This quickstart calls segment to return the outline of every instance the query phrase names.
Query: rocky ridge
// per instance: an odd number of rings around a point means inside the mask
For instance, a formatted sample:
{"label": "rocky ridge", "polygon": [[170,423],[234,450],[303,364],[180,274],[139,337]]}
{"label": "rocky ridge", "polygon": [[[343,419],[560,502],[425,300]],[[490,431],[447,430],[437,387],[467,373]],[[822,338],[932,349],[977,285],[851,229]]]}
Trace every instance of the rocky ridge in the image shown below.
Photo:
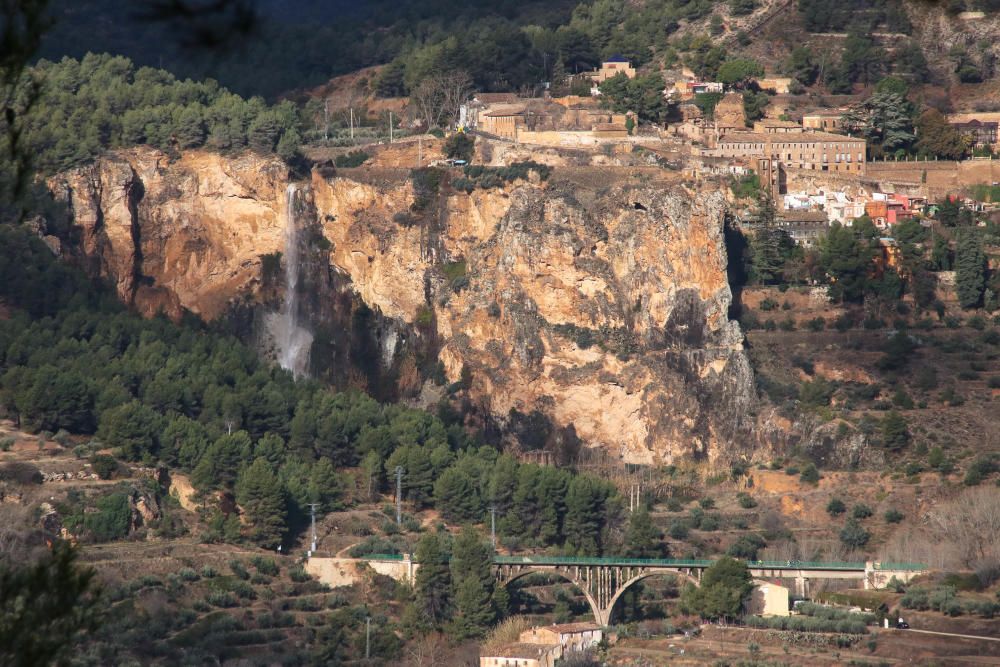
{"label": "rocky ridge", "polygon": [[[728,202],[717,184],[689,187],[667,170],[565,168],[544,182],[537,172],[502,186],[465,192],[447,185],[453,174],[441,173],[429,191],[404,169],[314,171],[299,213],[312,225],[310,271],[324,278],[308,282],[312,318],[326,329],[356,329],[358,307],[374,312],[371,342],[360,346],[348,337],[313,350],[315,365],[338,346],[350,346],[355,363],[362,348],[398,397],[415,397],[428,375],[466,391],[470,400],[501,427],[523,415],[539,416],[553,427],[632,463],[671,462],[683,457],[741,459],[754,449],[755,384],[739,327],[727,315],[732,297],[726,278],[725,218]],[[288,171],[280,162],[248,155],[231,159],[199,151],[174,159],[146,148],[109,154],[96,163],[50,180],[50,188],[69,210],[71,231],[62,241],[63,252],[115,285],[121,298],[146,315],[162,310],[175,317],[187,309],[209,320],[224,317],[240,304],[273,309],[275,293],[267,278],[267,259],[283,251]],[[345,293],[355,300],[352,319],[342,315]]]}

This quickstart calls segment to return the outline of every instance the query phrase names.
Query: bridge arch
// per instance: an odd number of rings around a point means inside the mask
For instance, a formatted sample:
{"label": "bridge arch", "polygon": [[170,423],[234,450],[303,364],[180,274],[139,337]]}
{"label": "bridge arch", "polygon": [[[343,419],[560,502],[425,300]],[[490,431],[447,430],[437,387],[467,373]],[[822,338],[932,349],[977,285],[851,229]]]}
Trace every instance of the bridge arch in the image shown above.
{"label": "bridge arch", "polygon": [[588,589],[586,582],[577,579],[568,572],[556,568],[536,567],[529,567],[515,572],[508,578],[499,580],[501,585],[505,588],[517,580],[522,578],[530,574],[539,573],[553,575],[571,583],[583,593],[590,607],[596,622],[601,625],[605,625],[606,621],[602,622],[603,616],[602,611],[594,598]]}
{"label": "bridge arch", "polygon": [[606,615],[606,621],[610,622],[611,617],[614,608],[620,597],[633,585],[647,578],[661,576],[672,576],[678,579],[686,580],[696,586],[700,585],[699,580],[691,574],[680,571],[660,570],[653,570],[651,571],[641,572],[623,583],[611,598],[605,611]]}

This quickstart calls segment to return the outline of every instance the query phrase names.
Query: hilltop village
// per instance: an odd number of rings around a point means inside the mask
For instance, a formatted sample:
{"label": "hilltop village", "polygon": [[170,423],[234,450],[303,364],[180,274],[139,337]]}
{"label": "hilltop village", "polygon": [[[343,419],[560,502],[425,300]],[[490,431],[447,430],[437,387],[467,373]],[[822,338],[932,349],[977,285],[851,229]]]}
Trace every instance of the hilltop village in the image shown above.
{"label": "hilltop village", "polygon": [[[485,151],[474,160],[495,166],[531,155],[539,163],[620,165],[658,164],[670,166],[694,181],[722,177],[753,186],[737,192],[770,199],[774,209],[762,220],[754,201],[744,208],[738,222],[746,232],[763,227],[780,229],[799,246],[814,247],[833,222],[849,227],[855,219],[866,216],[880,232],[887,253],[892,254],[894,225],[910,219],[931,227],[942,202],[982,215],[994,210],[1000,171],[993,161],[999,149],[1000,112],[926,113],[927,132],[935,132],[935,146],[947,146],[942,156],[922,146],[916,151],[890,151],[885,142],[887,129],[905,109],[905,81],[891,76],[875,95],[805,95],[794,78],[754,76],[764,70],[750,61],[738,61],[727,81],[700,81],[687,67],[677,71],[678,79],[654,90],[628,59],[614,55],[593,71],[572,77],[560,94],[544,89],[538,96],[524,97],[514,93],[469,92],[454,111],[450,132],[517,147],[520,151]],[[408,107],[420,101],[385,101],[369,112],[385,116],[385,107],[396,107],[397,140],[407,142],[407,111],[415,133],[426,123]],[[334,87],[328,98],[336,102],[343,91]],[[916,140],[915,128],[909,127],[909,140]],[[601,157],[581,161],[581,154]]]}
{"label": "hilltop village", "polygon": [[0,665],[131,665],[497,667],[777,667],[995,664],[1000,658],[1000,39],[1000,0],[506,0],[492,3],[437,0],[157,1],[155,16],[123,14],[121,0],[47,0],[6,4],[21,55],[0,60],[6,103],[0,142]]}

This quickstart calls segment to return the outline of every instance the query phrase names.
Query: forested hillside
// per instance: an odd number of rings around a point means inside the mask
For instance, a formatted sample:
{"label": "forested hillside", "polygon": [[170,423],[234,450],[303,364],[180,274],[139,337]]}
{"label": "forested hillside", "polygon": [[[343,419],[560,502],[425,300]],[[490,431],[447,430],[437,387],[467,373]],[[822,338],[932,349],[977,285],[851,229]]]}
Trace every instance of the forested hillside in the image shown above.
{"label": "forested hillside", "polygon": [[32,153],[35,168],[47,175],[65,169],[95,157],[106,149],[146,144],[169,152],[206,146],[219,151],[235,151],[248,148],[264,154],[275,152],[287,160],[294,156],[300,145],[298,109],[288,101],[271,107],[260,97],[243,99],[210,80],[202,82],[178,79],[168,72],[148,67],[137,68],[126,57],[88,54],[79,61],[67,58],[57,62],[42,61],[26,75],[22,90],[30,88],[32,82],[39,82],[41,95],[24,116],[24,145]]}
{"label": "forested hillside", "polygon": [[160,318],[146,320],[127,312],[106,290],[93,288],[79,273],[57,262],[41,242],[23,229],[0,225],[0,302],[10,314],[0,320],[0,404],[25,430],[94,435],[87,452],[110,446],[120,458],[188,473],[199,492],[234,496],[247,513],[242,526],[235,514],[208,516],[215,538],[274,547],[293,535],[308,503],[319,503],[321,514],[359,500],[358,487],[367,500],[384,488],[397,465],[405,468],[404,497],[417,510],[436,508],[448,521],[481,523],[490,504],[497,507],[499,535],[516,543],[553,546],[572,554],[599,554],[605,548],[618,506],[612,485],[555,468],[522,465],[492,448],[483,446],[462,427],[462,416],[442,404],[438,415],[394,405],[382,405],[359,393],[332,393],[315,382],[294,382],[290,373],[265,365],[251,348],[192,321],[180,327]]}

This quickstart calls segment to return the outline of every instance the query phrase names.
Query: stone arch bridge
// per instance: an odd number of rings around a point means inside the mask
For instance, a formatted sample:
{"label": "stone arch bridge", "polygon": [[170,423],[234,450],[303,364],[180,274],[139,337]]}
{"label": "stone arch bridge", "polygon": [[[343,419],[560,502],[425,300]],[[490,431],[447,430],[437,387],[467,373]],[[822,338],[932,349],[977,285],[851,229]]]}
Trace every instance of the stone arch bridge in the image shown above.
{"label": "stone arch bridge", "polygon": [[[597,623],[603,626],[608,624],[615,605],[624,592],[636,583],[651,576],[666,575],[677,576],[699,586],[704,571],[715,561],[710,559],[642,559],[607,557],[598,558],[496,555],[494,559],[494,572],[498,583],[506,586],[531,573],[545,573],[561,577],[579,588],[586,597]],[[927,570],[925,565],[913,563],[766,561],[746,560],[747,565],[755,581],[789,580],[794,583],[795,594],[800,597],[809,597],[810,582],[817,580],[853,580],[862,584],[865,589],[884,588],[893,577],[904,583]],[[313,556],[306,568],[323,578],[324,560],[342,563],[364,561],[379,573],[412,584],[419,566],[409,554],[372,554],[356,559],[329,559]]]}
{"label": "stone arch bridge", "polygon": [[[664,559],[594,558],[516,556],[495,556],[494,561],[498,582],[505,586],[522,577],[535,572],[555,574],[576,585],[585,595],[598,624],[608,625],[615,605],[622,594],[634,584],[651,576],[666,574],[680,577],[696,585],[700,584],[703,573],[714,561],[709,559]],[[810,581],[820,579],[856,580],[863,583],[865,589],[884,587],[893,576],[904,582],[925,571],[925,565],[910,563],[763,561],[747,561],[746,563],[754,580],[793,579],[796,596],[808,597]]]}

